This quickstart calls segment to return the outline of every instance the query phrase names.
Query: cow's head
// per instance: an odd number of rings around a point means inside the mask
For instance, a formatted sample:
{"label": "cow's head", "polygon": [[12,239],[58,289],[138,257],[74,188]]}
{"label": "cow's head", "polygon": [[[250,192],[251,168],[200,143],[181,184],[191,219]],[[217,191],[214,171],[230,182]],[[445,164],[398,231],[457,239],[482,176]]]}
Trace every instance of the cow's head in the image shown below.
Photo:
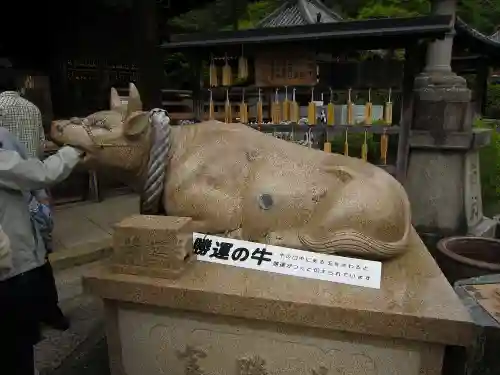
{"label": "cow's head", "polygon": [[122,104],[120,97],[115,89],[111,89],[110,102],[110,110],[100,111],[83,118],[72,118],[68,120],[54,120],[51,127],[51,138],[56,144],[73,146],[86,152],[84,165],[93,168],[114,168],[125,172],[138,173],[148,157],[150,146],[150,138],[149,113],[143,111],[140,95],[135,85],[131,83],[128,104]]}

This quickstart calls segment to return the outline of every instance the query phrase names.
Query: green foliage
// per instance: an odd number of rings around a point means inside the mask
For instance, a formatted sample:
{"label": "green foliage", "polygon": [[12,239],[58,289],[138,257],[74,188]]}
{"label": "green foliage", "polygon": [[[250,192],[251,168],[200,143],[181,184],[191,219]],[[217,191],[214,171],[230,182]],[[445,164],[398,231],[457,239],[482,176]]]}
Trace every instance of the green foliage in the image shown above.
{"label": "green foliage", "polygon": [[488,85],[487,93],[486,112],[485,114],[487,118],[500,118],[500,85],[495,84]]}
{"label": "green foliage", "polygon": [[395,0],[369,0],[359,11],[357,17],[361,19],[378,18],[403,17],[410,17],[429,13],[430,8],[430,4],[428,0],[411,0],[407,1]]}
{"label": "green foliage", "polygon": [[[364,134],[348,134],[349,156],[361,158],[361,154],[362,146],[364,142]],[[373,134],[367,134],[368,156],[368,161],[374,164],[379,164],[380,160],[380,143],[374,140]],[[341,135],[337,135],[332,139],[327,140],[332,144],[332,152],[342,154],[344,153],[345,134]]]}
{"label": "green foliage", "polygon": [[483,33],[490,34],[494,32],[496,27],[500,22],[500,0],[461,0],[458,9],[458,15],[466,22],[472,25]]}
{"label": "green foliage", "polygon": [[474,126],[478,128],[483,128],[494,129],[491,133],[491,143],[480,150],[480,165],[483,204],[485,207],[497,207],[500,201],[500,134],[496,129],[500,125],[495,121],[487,121],[479,119],[475,122]]}
{"label": "green foliage", "polygon": [[[181,16],[175,18],[169,21],[171,26],[187,31],[202,31],[231,30],[233,26],[233,12],[232,8],[234,0],[215,0],[215,2],[203,8],[193,10]],[[257,23],[268,15],[280,5],[282,4],[282,0],[260,0],[262,1],[249,2],[244,9],[236,9],[239,16],[238,25],[238,29],[247,29],[255,27]],[[246,1],[240,3],[245,5]]]}

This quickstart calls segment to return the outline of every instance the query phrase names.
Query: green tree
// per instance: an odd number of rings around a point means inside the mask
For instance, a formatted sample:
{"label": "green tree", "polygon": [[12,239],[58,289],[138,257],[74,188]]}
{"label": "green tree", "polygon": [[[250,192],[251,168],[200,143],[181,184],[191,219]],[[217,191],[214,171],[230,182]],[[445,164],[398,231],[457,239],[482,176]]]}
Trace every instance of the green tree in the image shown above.
{"label": "green tree", "polygon": [[409,17],[421,15],[429,13],[430,9],[430,4],[428,0],[410,0],[406,1],[396,0],[370,0],[361,8],[359,10],[357,17],[361,19],[378,18],[405,17]]}

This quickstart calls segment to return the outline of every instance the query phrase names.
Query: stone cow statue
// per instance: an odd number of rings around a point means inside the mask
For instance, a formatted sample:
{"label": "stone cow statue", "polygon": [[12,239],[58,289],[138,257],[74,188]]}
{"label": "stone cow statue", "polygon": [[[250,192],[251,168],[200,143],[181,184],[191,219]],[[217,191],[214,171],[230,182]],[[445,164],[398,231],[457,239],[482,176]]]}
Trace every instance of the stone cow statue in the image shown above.
{"label": "stone cow statue", "polygon": [[[224,234],[230,237],[317,252],[343,254],[372,259],[385,259],[396,256],[408,250],[412,227],[409,201],[404,189],[394,178],[381,169],[359,159],[308,148],[267,135],[242,124],[228,124],[215,121],[208,121],[193,125],[169,126],[169,118],[165,114],[162,126],[168,130],[169,148],[163,157],[161,194],[167,215],[193,218],[193,231],[209,234]],[[146,179],[145,171],[151,163],[154,136],[150,112],[143,111],[140,96],[135,86],[131,83],[128,104],[123,106],[116,91],[112,89],[110,110],[97,112],[86,118],[55,121],[52,126],[51,136],[56,143],[70,145],[86,151],[85,164],[93,167],[118,169],[123,177],[140,188]]]}

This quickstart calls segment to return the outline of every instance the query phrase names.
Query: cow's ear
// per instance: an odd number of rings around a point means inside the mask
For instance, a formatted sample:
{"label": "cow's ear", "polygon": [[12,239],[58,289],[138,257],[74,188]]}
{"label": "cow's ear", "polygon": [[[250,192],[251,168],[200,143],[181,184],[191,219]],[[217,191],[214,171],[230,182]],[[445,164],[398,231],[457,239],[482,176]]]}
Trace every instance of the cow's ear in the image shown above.
{"label": "cow's ear", "polygon": [[110,110],[115,111],[120,111],[122,107],[122,103],[119,95],[116,89],[115,88],[111,88],[110,97]]}
{"label": "cow's ear", "polygon": [[136,87],[133,83],[129,83],[129,95],[127,107],[127,118],[135,112],[141,112],[143,107],[139,92]]}
{"label": "cow's ear", "polygon": [[136,137],[146,132],[149,126],[149,112],[140,112],[134,114],[126,119],[123,124],[123,133],[126,137],[131,138]]}

